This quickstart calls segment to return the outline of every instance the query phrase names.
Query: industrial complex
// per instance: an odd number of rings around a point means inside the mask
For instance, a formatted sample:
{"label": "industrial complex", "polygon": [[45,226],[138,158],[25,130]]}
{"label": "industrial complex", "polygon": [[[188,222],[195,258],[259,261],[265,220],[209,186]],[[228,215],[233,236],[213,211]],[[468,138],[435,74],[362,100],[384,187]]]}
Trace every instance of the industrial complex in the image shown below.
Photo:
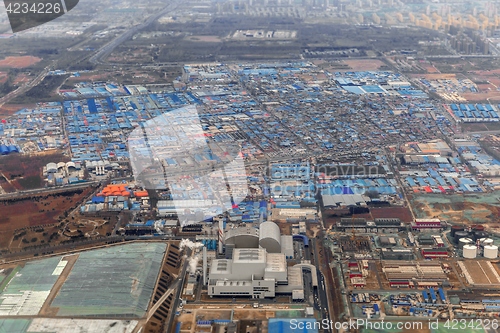
{"label": "industrial complex", "polygon": [[394,0],[227,0],[116,2],[90,0],[50,22],[19,33],[8,33],[9,16],[0,11],[0,333],[390,333],[499,332],[500,304],[500,5],[494,1]]}

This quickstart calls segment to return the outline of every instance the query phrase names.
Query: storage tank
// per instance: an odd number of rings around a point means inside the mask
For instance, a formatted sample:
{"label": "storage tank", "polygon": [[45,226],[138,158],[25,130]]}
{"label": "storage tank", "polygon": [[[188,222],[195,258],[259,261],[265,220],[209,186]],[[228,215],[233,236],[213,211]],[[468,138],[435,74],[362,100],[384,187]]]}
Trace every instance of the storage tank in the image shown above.
{"label": "storage tank", "polygon": [[463,250],[463,257],[467,259],[472,259],[476,258],[477,254],[477,247],[473,245],[464,245]]}
{"label": "storage tank", "polygon": [[456,232],[460,232],[465,230],[464,229],[462,226],[453,226],[452,225],[450,234],[453,238],[454,237]]}
{"label": "storage tank", "polygon": [[496,259],[498,256],[498,246],[494,245],[488,245],[484,246],[484,257],[490,259]]}
{"label": "storage tank", "polygon": [[460,238],[459,242],[458,243],[459,248],[462,249],[465,245],[469,245],[473,243],[473,240],[469,238],[463,237],[465,238]]}
{"label": "storage tank", "polygon": [[482,238],[486,238],[488,237],[488,233],[483,231],[475,231],[473,234],[473,236],[474,240],[478,240]]}
{"label": "storage tank", "polygon": [[493,239],[489,238],[481,238],[479,241],[481,246],[493,245]]}
{"label": "storage tank", "polygon": [[458,243],[460,238],[466,238],[468,236],[468,232],[464,231],[458,231],[455,233],[454,240],[457,245]]}
{"label": "storage tank", "polygon": [[483,225],[472,225],[471,228],[472,230],[477,231],[484,231],[485,229]]}

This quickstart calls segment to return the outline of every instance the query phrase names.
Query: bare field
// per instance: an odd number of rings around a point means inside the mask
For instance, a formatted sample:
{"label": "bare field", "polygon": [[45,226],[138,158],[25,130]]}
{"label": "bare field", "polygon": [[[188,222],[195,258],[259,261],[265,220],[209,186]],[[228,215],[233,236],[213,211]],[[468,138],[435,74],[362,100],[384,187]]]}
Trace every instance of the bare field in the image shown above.
{"label": "bare field", "polygon": [[[0,218],[0,248],[7,248],[13,236],[16,229],[27,228],[57,223],[57,218],[90,194],[91,188],[77,191],[72,194],[67,193],[15,200],[8,200],[0,201],[0,207],[4,213]],[[27,240],[30,242],[34,236]]]}
{"label": "bare field", "polygon": [[376,59],[354,59],[352,60],[344,60],[343,62],[345,63],[354,70],[357,71],[374,71],[379,70],[382,66],[386,66],[386,64],[380,60]]}
{"label": "bare field", "polygon": [[0,116],[10,116],[14,114],[16,112],[24,108],[35,108],[36,106],[36,104],[5,104],[7,105],[3,105],[0,109]]}
{"label": "bare field", "polygon": [[20,56],[18,57],[7,57],[1,60],[0,61],[0,67],[9,68],[23,68],[28,67],[37,63],[41,61],[42,59],[37,57],[29,56]]}
{"label": "bare field", "polygon": [[500,227],[498,216],[500,216],[500,202],[499,191],[490,193],[470,195],[457,194],[444,196],[428,195],[424,194],[409,196],[416,216],[418,218],[440,218],[454,224],[474,224],[479,223],[483,224],[492,231]]}
{"label": "bare field", "polygon": [[371,215],[375,218],[398,218],[403,222],[411,222],[412,220],[412,216],[409,208],[405,207],[384,207],[382,208],[370,208]]}

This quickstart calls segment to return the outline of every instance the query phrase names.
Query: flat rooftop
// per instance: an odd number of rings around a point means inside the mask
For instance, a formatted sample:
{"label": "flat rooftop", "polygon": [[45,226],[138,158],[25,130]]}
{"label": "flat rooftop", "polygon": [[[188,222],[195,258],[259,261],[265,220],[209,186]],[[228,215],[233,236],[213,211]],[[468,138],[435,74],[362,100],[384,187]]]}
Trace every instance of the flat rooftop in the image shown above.
{"label": "flat rooftop", "polygon": [[58,308],[57,316],[90,316],[143,317],[147,310],[161,265],[164,253],[166,249],[166,244],[160,243],[133,243],[120,246],[115,246],[81,253],[70,273],[50,307]]}

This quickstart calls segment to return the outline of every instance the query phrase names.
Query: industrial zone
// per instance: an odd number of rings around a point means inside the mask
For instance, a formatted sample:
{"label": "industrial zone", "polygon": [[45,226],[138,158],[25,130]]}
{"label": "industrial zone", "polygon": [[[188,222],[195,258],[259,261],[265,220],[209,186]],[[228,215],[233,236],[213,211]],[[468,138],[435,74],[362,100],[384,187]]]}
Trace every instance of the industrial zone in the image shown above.
{"label": "industrial zone", "polygon": [[[359,319],[394,321],[457,320],[464,318],[494,318],[500,311],[499,296],[494,289],[500,286],[497,233],[486,223],[462,223],[413,211],[409,195],[495,195],[498,183],[494,176],[500,162],[484,151],[477,137],[460,137],[445,140],[442,134],[453,135],[460,120],[444,105],[432,102],[411,80],[396,72],[327,72],[308,62],[255,65],[198,64],[184,66],[185,90],[157,93],[142,87],[121,87],[108,83],[94,83],[84,99],[73,99],[19,112],[2,123],[2,142],[19,150],[7,153],[4,158],[50,149],[48,142],[66,150],[70,162],[52,161],[40,168],[48,189],[54,190],[93,185],[95,189],[55,228],[49,244],[30,245],[31,230],[18,230],[12,237],[24,249],[3,252],[4,260],[30,254],[46,257],[40,260],[9,264],[4,267],[0,311],[9,317],[1,320],[3,326],[28,332],[34,329],[44,332],[91,327],[88,332],[100,332],[106,327],[112,332],[208,332],[271,331],[280,327],[283,331],[298,319],[304,324]],[[238,142],[246,167],[243,183],[230,187],[235,198],[246,192],[239,202],[207,209],[206,201],[218,200],[225,177],[213,175],[217,181],[206,183],[199,177],[182,174],[183,170],[213,170],[227,161],[226,142]],[[194,103],[202,133],[195,126],[164,134],[158,126],[145,137],[153,149],[142,144],[140,135],[128,141],[132,149],[121,143],[138,121],[183,123],[183,118],[154,118],[175,111]],[[335,124],[351,135],[339,138],[321,120],[335,104],[345,114]],[[201,135],[211,148],[193,155],[172,153]],[[133,162],[138,158],[150,158],[163,162],[142,170],[138,178]],[[49,253],[66,241],[74,243],[72,252],[61,255]],[[387,144],[390,149],[366,148],[366,142]],[[495,117],[497,106],[488,104],[483,113]],[[378,125],[370,134],[363,130],[363,122]],[[369,107],[368,111],[358,113],[351,105],[355,103]],[[236,74],[244,79],[240,85],[228,84]],[[294,111],[296,120],[286,120],[281,115]],[[77,249],[77,245],[96,244],[92,250]],[[424,125],[417,134],[409,129],[417,123]],[[280,102],[287,96],[295,102],[289,106]],[[64,130],[52,132],[54,124],[63,124]],[[108,277],[118,270],[123,273],[120,279]],[[306,114],[296,104],[310,105]],[[170,187],[161,179],[166,171]],[[348,123],[349,113],[358,120]],[[184,218],[179,225],[179,211]]]}

